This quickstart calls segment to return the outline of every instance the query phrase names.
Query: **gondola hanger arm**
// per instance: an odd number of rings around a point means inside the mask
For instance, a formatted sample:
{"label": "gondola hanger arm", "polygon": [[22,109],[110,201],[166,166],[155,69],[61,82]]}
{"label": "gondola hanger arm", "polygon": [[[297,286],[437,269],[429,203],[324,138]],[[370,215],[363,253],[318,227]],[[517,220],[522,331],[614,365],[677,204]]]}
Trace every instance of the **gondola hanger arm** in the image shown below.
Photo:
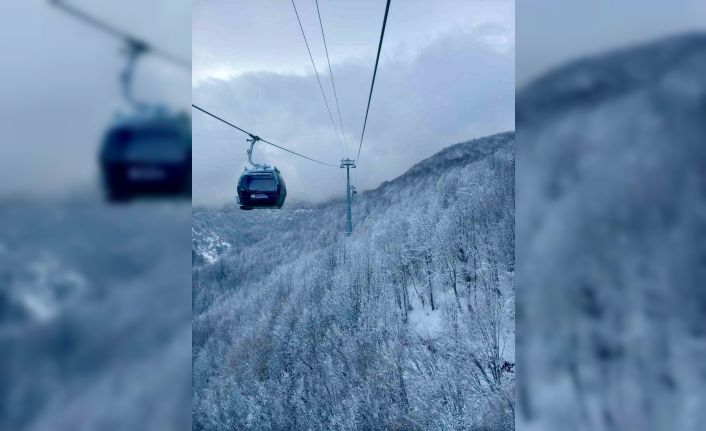
{"label": "gondola hanger arm", "polygon": [[267,166],[266,165],[254,163],[252,159],[252,154],[255,143],[261,140],[257,135],[255,135],[249,134],[250,138],[246,140],[250,143],[250,146],[247,150],[248,160],[251,165],[256,168],[259,168]]}

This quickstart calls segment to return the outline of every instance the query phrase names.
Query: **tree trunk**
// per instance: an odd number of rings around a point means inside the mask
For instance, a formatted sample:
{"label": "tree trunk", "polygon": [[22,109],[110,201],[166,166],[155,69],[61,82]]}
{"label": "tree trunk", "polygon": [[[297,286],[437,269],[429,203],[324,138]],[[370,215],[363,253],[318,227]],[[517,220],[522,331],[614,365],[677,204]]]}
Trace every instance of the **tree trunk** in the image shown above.
{"label": "tree trunk", "polygon": [[429,256],[428,255],[425,257],[426,265],[427,281],[428,285],[429,297],[431,309],[433,312],[436,308],[435,307],[433,291],[433,286],[431,274],[431,260]]}

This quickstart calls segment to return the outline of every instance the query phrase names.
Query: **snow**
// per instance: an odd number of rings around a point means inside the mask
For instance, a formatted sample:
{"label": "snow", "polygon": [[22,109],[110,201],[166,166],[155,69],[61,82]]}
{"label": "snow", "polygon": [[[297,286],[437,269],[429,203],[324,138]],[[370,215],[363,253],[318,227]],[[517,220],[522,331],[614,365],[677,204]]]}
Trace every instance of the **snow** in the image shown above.
{"label": "snow", "polygon": [[[703,232],[704,194],[696,191],[705,166],[703,104],[706,93],[706,35],[691,34],[584,60],[556,70],[517,95],[518,127],[522,134],[517,175],[517,254],[521,313],[517,323],[523,335],[519,348],[522,359],[518,371],[518,394],[525,394],[518,404],[518,428],[527,429],[608,431],[617,429],[701,431],[706,417],[706,364],[702,359],[706,351],[703,284],[698,272]],[[571,78],[591,76],[596,82],[587,88]]]}
{"label": "snow", "polygon": [[[513,362],[514,316],[513,184],[514,134],[509,132],[455,145],[411,168],[407,173],[375,190],[360,193],[354,203],[354,234],[347,238],[343,233],[344,205],[340,200],[305,208],[285,206],[282,210],[242,212],[232,205],[219,209],[195,208],[193,251],[206,259],[193,267],[193,408],[195,429],[474,429],[511,430],[514,425],[514,374],[500,369],[505,361]],[[210,254],[216,237],[232,246],[218,254]]]}
{"label": "snow", "polygon": [[204,259],[208,263],[214,263],[222,253],[226,252],[232,246],[228,242],[221,239],[216,233],[208,231],[198,232],[192,227],[192,235],[195,243],[194,248],[199,256]]}
{"label": "snow", "polygon": [[47,252],[43,252],[33,261],[29,262],[24,270],[11,287],[11,293],[17,296],[19,300],[38,321],[44,321],[53,317],[63,309],[78,300],[80,296],[84,294],[87,288],[87,280],[83,275],[61,263],[57,257]]}
{"label": "snow", "polygon": [[191,206],[164,202],[136,203],[118,208],[97,203],[94,198],[77,196],[74,201],[41,202],[28,200],[0,204],[0,243],[7,245],[0,257],[0,309],[0,341],[2,356],[0,399],[9,401],[0,418],[0,428],[4,430],[46,430],[135,429],[144,430],[189,429],[191,425],[191,282],[189,260]]}
{"label": "snow", "polygon": [[443,305],[441,305],[433,311],[429,306],[423,307],[419,301],[415,297],[414,293],[410,288],[410,297],[415,299],[412,302],[414,309],[408,314],[408,323],[411,329],[417,334],[422,337],[430,339],[437,337],[441,333],[443,324],[442,319],[442,309]]}

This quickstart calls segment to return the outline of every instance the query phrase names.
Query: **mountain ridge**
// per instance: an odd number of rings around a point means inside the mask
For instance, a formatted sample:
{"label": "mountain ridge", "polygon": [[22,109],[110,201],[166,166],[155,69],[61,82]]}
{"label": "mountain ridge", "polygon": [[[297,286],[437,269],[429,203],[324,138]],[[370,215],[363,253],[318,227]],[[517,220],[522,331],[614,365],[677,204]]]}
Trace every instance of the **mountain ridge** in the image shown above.
{"label": "mountain ridge", "polygon": [[[307,208],[287,205],[281,210],[240,211],[235,205],[214,210],[194,209],[193,265],[193,430],[236,429],[488,429],[507,431],[514,429],[514,132],[508,132],[451,146],[410,168],[406,173],[372,191],[358,194],[353,203],[354,223],[352,236],[344,235],[344,202],[333,201]],[[219,251],[208,244],[226,244]]]}
{"label": "mountain ridge", "polygon": [[[459,168],[467,164],[478,161],[503,149],[515,152],[511,147],[514,142],[515,131],[507,131],[487,136],[473,139],[448,146],[431,156],[415,164],[402,174],[394,179],[384,182],[374,189],[359,192],[353,203],[354,225],[364,222],[370,210],[365,201],[373,199],[388,203],[395,199],[395,191],[406,188],[410,183],[417,182],[417,187],[422,188],[422,182],[431,181],[445,171]],[[194,225],[192,230],[194,263],[198,264],[207,261],[213,262],[213,258],[239,244],[255,241],[263,240],[264,236],[249,228],[244,242],[234,241],[233,228],[227,231],[211,230],[204,224],[204,216],[208,214],[218,219],[236,218],[247,227],[257,223],[274,223],[288,217],[295,218],[310,217],[309,211],[328,210],[340,205],[340,217],[336,222],[343,232],[343,219],[345,199],[337,198],[321,203],[297,203],[293,205],[287,205],[281,210],[260,210],[243,213],[234,202],[219,207],[195,206],[192,210]],[[217,243],[218,247],[207,247],[206,243]]]}
{"label": "mountain ridge", "polygon": [[528,125],[532,122],[541,120],[558,114],[572,106],[597,106],[602,102],[653,84],[685,63],[693,56],[702,53],[706,48],[706,32],[696,32],[676,35],[662,39],[619,49],[609,52],[575,60],[555,68],[518,90],[516,100],[516,113],[517,121]]}
{"label": "mountain ridge", "polygon": [[706,296],[695,256],[703,255],[703,226],[706,117],[706,34],[691,34],[662,39],[582,60],[554,70],[517,94],[518,123],[522,144],[518,149],[517,192],[518,277],[522,280],[518,345],[524,372],[518,373],[518,424],[519,428],[606,431],[619,429],[660,430],[702,430],[704,412],[690,406],[705,405],[704,387],[706,372],[703,362],[687,367],[682,365],[704,354]]}

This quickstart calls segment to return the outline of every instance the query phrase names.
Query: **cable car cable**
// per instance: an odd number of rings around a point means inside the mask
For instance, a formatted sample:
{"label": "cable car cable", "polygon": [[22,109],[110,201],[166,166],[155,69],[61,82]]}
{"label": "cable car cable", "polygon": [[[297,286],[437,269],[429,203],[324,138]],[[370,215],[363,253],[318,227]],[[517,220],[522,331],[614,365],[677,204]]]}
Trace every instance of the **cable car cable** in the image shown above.
{"label": "cable car cable", "polygon": [[310,59],[316,75],[317,81],[319,86],[333,127],[342,150],[343,148],[344,152],[346,152],[342,144],[341,138],[336,127],[335,122],[328,103],[315,63],[303,28],[294,0],[290,0],[294,9],[295,14],[300,27],[301,33],[303,37],[308,53]]}
{"label": "cable car cable", "polygon": [[340,125],[346,152],[346,157],[349,158],[347,140],[344,129],[340,107],[339,101],[337,96],[337,92],[333,75],[328,51],[327,46],[322,20],[319,8],[318,0],[315,0],[321,31],[325,49],[328,66],[331,80],[338,113]]}
{"label": "cable car cable", "polygon": [[290,153],[314,162],[324,165],[338,168],[338,165],[328,163],[314,159],[273,143],[243,129],[219,117],[196,105],[192,104],[192,107],[234,128],[248,135],[252,138],[280,149]]}
{"label": "cable car cable", "polygon": [[375,80],[384,36],[389,9],[391,0],[387,0],[387,2],[381,32],[373,75],[372,79],[366,111],[365,118],[362,130],[361,135],[358,152],[355,160],[357,164],[359,158],[366,126]]}
{"label": "cable car cable", "polygon": [[60,9],[86,23],[102,30],[114,36],[127,42],[129,46],[136,48],[145,52],[149,51],[158,57],[177,65],[191,69],[191,62],[181,59],[176,56],[155,47],[143,40],[126,32],[119,29],[114,26],[87,13],[74,6],[68,4],[61,0],[50,0],[50,3]]}

